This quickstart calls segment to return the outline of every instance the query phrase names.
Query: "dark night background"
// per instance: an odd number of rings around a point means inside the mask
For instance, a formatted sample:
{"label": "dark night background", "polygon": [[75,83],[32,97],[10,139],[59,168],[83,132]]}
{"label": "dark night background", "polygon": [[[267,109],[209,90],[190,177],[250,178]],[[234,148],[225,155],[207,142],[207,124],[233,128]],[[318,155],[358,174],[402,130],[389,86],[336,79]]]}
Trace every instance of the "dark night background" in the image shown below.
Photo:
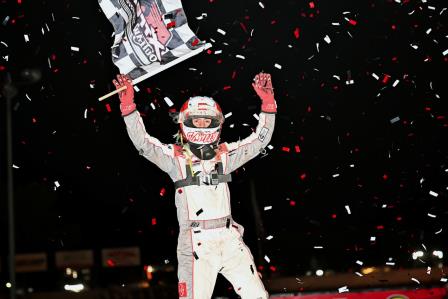
{"label": "dark night background", "polygon": [[[166,143],[173,142],[177,127],[170,119],[164,97],[170,97],[177,109],[190,95],[214,96],[226,113],[233,112],[225,121],[222,139],[229,142],[246,137],[257,124],[253,114],[259,112],[260,104],[250,85],[253,76],[262,70],[272,74],[279,109],[274,136],[266,156],[258,157],[239,169],[230,185],[234,218],[246,227],[245,239],[255,256],[266,275],[300,276],[311,270],[358,271],[357,259],[363,261],[365,266],[383,266],[391,257],[396,263],[395,268],[426,267],[434,261],[416,262],[411,257],[414,250],[442,250],[446,254],[448,242],[447,166],[446,70],[448,56],[443,52],[448,48],[445,1],[379,0],[263,1],[264,9],[257,1],[185,0],[183,4],[191,27],[201,39],[214,42],[210,53],[203,53],[139,84],[136,101],[149,133]],[[118,71],[111,62],[112,28],[95,1],[29,1],[0,1],[0,73],[12,72],[14,79],[25,66],[42,70],[42,81],[21,89],[13,101],[15,195],[18,253],[128,246],[141,246],[143,264],[176,264],[177,221],[172,184],[168,176],[138,154],[127,136],[116,97],[100,103],[97,98],[113,89],[111,81]],[[250,182],[255,184],[256,196],[263,222],[262,242],[257,242],[250,196]],[[5,197],[1,192],[1,256],[7,255]],[[2,137],[2,169],[5,169],[5,144]],[[1,171],[2,190],[5,186],[5,171]],[[3,99],[0,118],[4,119],[5,107]],[[219,27],[226,35],[216,32]]]}

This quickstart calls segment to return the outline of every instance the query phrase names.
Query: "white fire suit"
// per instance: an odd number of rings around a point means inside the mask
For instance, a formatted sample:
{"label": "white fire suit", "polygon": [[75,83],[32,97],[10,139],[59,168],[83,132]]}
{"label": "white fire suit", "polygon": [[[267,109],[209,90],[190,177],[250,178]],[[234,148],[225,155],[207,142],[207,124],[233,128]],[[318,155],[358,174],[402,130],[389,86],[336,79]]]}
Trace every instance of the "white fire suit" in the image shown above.
{"label": "white fire suit", "polygon": [[[242,240],[243,230],[242,226],[233,221],[231,216],[230,195],[227,183],[229,174],[251,159],[258,155],[269,143],[274,129],[275,114],[261,112],[256,130],[249,137],[237,142],[220,144],[216,156],[210,160],[201,160],[193,155],[191,165],[194,176],[199,178],[196,185],[176,185],[175,196],[175,201],[180,229],[177,252],[178,261],[179,297],[183,299],[207,299],[211,298],[218,272],[223,274],[232,284],[236,293],[244,299],[267,299],[268,295],[258,275],[254,261],[249,249]],[[124,117],[128,133],[134,145],[142,155],[168,174],[174,182],[183,181],[191,177],[191,170],[187,154],[180,146],[163,144],[157,139],[147,134],[145,127],[139,113],[136,111]],[[219,183],[212,175],[217,173],[223,178]]]}

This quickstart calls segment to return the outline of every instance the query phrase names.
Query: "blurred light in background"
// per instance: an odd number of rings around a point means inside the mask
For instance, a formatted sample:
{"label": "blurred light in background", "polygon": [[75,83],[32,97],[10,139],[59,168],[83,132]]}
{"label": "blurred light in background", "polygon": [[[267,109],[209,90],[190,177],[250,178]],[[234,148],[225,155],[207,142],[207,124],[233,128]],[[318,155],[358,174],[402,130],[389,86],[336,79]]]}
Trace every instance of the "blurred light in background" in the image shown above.
{"label": "blurred light in background", "polygon": [[439,259],[443,259],[443,252],[438,250],[434,250],[433,253],[433,255],[439,258]]}
{"label": "blurred light in background", "polygon": [[78,293],[79,292],[83,290],[84,290],[84,286],[83,284],[79,284],[71,285],[66,284],[65,286],[64,284],[64,288],[66,291],[70,291]]}
{"label": "blurred light in background", "polygon": [[412,253],[412,256],[413,260],[417,260],[417,258],[423,257],[424,254],[423,251],[416,251]]}

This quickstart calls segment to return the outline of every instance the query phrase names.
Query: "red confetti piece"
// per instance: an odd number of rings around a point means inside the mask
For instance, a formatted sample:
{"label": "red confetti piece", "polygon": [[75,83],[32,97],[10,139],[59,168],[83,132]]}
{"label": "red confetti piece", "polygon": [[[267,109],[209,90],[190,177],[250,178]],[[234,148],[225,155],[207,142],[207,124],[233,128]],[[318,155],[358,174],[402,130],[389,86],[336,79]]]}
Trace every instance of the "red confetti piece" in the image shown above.
{"label": "red confetti piece", "polygon": [[176,26],[176,22],[174,21],[172,21],[166,25],[167,29],[168,29],[172,28]]}
{"label": "red confetti piece", "polygon": [[107,261],[106,262],[109,267],[114,267],[115,265],[114,261],[111,259],[107,259]]}
{"label": "red confetti piece", "polygon": [[392,24],[391,26],[392,30],[396,30],[396,28],[397,28],[395,24]]}
{"label": "red confetti piece", "polygon": [[383,230],[384,228],[384,226],[382,225],[378,225],[376,228],[379,230]]}
{"label": "red confetti piece", "polygon": [[289,206],[296,206],[296,202],[294,200],[290,200],[289,204],[291,205]]}
{"label": "red confetti piece", "polygon": [[298,146],[300,145],[295,145],[295,149],[296,153],[300,153],[301,151],[300,147]]}
{"label": "red confetti piece", "polygon": [[315,6],[314,2],[309,2],[309,6],[312,10],[313,8],[314,10]]}
{"label": "red confetti piece", "polygon": [[382,180],[387,180],[388,179],[388,175],[386,174],[384,174],[382,178],[384,179]]}
{"label": "red confetti piece", "polygon": [[356,26],[357,25],[357,21],[353,20],[350,19],[349,22],[351,25]]}
{"label": "red confetti piece", "polygon": [[225,86],[224,85],[223,90],[227,90],[231,89],[231,86]]}
{"label": "red confetti piece", "polygon": [[332,219],[336,219],[337,218],[337,214],[332,214],[331,217]]}
{"label": "red confetti piece", "polygon": [[2,65],[0,65],[0,71],[2,71],[6,70],[6,67]]}
{"label": "red confetti piece", "polygon": [[277,268],[276,270],[276,267],[271,265],[269,268],[272,272],[276,272]]}
{"label": "red confetti piece", "polygon": [[288,147],[282,147],[282,151],[286,152],[290,152],[290,148]]}
{"label": "red confetti piece", "polygon": [[22,0],[17,0],[17,2],[19,5],[22,4]]}
{"label": "red confetti piece", "polygon": [[195,39],[192,43],[192,46],[196,46],[199,42],[199,39]]}
{"label": "red confetti piece", "polygon": [[303,180],[305,179],[307,175],[305,174],[307,173],[304,173],[300,175],[300,179]]}
{"label": "red confetti piece", "polygon": [[387,84],[387,83],[391,77],[390,75],[386,74],[385,74],[382,81],[383,84]]}
{"label": "red confetti piece", "polygon": [[166,189],[163,187],[160,191],[159,195],[160,193],[160,196],[164,196],[166,192]]}
{"label": "red confetti piece", "polygon": [[156,218],[152,218],[151,221],[151,225],[153,225],[153,226],[157,224],[157,219]]}
{"label": "red confetti piece", "polygon": [[295,38],[298,39],[299,39],[300,35],[300,30],[297,26],[297,28],[295,28],[294,33]]}
{"label": "red confetti piece", "polygon": [[208,49],[207,52],[207,54],[212,54],[214,52],[212,50]]}
{"label": "red confetti piece", "polygon": [[231,79],[234,80],[236,77],[236,73],[237,75],[236,71],[233,71]]}
{"label": "red confetti piece", "polygon": [[110,105],[111,104],[106,104],[106,109],[109,113],[110,112],[112,111]]}
{"label": "red confetti piece", "polygon": [[245,33],[248,33],[247,29],[244,23],[240,22],[240,25],[242,29]]}

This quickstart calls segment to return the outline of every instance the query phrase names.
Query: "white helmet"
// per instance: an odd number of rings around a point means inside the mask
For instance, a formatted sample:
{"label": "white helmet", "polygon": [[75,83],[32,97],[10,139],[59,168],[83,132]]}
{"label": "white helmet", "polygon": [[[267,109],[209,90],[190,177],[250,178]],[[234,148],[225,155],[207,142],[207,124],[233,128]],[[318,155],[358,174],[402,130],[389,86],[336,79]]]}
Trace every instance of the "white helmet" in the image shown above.
{"label": "white helmet", "polygon": [[[178,121],[180,125],[181,133],[184,139],[190,143],[197,145],[204,145],[217,144],[219,139],[224,118],[220,107],[211,97],[197,96],[191,98],[184,103],[180,110]],[[198,128],[193,125],[193,118],[208,118],[212,121],[209,127],[203,128]]]}

